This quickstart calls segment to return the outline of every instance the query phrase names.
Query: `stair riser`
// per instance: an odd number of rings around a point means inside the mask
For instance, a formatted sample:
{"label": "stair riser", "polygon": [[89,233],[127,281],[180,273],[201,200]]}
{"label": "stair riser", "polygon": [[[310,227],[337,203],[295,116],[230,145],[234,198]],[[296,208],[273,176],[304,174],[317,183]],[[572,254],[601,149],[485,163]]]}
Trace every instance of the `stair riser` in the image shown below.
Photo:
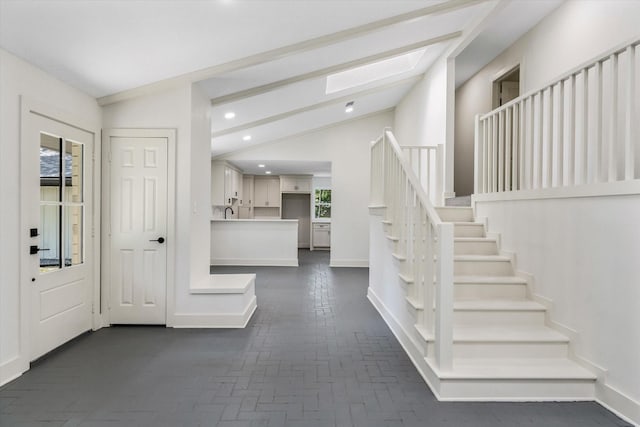
{"label": "stair riser", "polygon": [[486,261],[464,260],[454,260],[454,275],[459,276],[510,276],[514,274],[510,261]]}
{"label": "stair riser", "polygon": [[[484,359],[497,358],[501,359],[506,358],[565,358],[568,354],[568,343],[558,342],[532,343],[506,343],[484,342],[455,342],[453,346],[453,358],[479,358]],[[433,342],[429,342],[427,348],[427,355],[435,355],[435,349]]]}
{"label": "stair riser", "polygon": [[512,381],[495,379],[497,380],[441,380],[439,388],[439,396],[444,399],[450,398],[461,399],[466,398],[484,400],[530,400],[534,401],[545,400],[549,401],[558,400],[593,400],[595,395],[595,386],[593,381],[573,380],[535,380],[531,381],[523,380]]}
{"label": "stair riser", "polygon": [[474,222],[473,214],[473,210],[470,208],[463,208],[465,209],[457,208],[436,208],[437,211],[440,217],[441,221],[446,222]]}
{"label": "stair riser", "polygon": [[454,326],[465,325],[485,325],[489,326],[496,325],[543,325],[545,318],[543,311],[454,311]]}
{"label": "stair riser", "polygon": [[523,300],[527,298],[526,285],[520,284],[498,284],[455,284],[454,289],[454,300],[460,301],[463,300],[490,299],[519,299]]}
{"label": "stair riser", "polygon": [[455,224],[454,227],[454,237],[485,237],[484,224]]}
{"label": "stair riser", "polygon": [[487,241],[485,242],[454,242],[454,255],[498,255],[497,245],[495,241]]}

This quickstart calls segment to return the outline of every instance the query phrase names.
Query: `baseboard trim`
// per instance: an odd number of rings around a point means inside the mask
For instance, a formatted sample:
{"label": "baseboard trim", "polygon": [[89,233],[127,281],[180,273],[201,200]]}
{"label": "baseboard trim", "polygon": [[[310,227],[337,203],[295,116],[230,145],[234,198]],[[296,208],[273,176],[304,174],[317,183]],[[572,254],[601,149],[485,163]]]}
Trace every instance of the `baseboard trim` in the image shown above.
{"label": "baseboard trim", "polygon": [[279,266],[298,267],[298,258],[273,259],[263,258],[249,259],[219,258],[217,259],[211,259],[210,264],[214,266]]}
{"label": "baseboard trim", "polygon": [[423,379],[434,395],[438,400],[442,400],[438,390],[435,384],[440,383],[434,371],[429,366],[425,358],[421,353],[418,345],[397,320],[370,286],[367,291],[367,297],[371,303],[381,316],[396,338]]}
{"label": "baseboard trim", "polygon": [[257,299],[254,295],[250,302],[242,313],[232,314],[189,313],[176,313],[173,317],[173,328],[245,328],[253,315],[257,308]]}
{"label": "baseboard trim", "polygon": [[597,382],[596,385],[596,402],[600,404],[608,410],[625,421],[630,423],[636,427],[640,426],[640,402],[636,401],[630,397],[610,386],[609,385]]}
{"label": "baseboard trim", "polygon": [[330,267],[342,267],[363,268],[369,268],[369,261],[366,259],[330,259]]}
{"label": "baseboard trim", "polygon": [[0,364],[0,387],[14,380],[19,377],[28,370],[28,366],[24,369],[22,358],[18,356]]}

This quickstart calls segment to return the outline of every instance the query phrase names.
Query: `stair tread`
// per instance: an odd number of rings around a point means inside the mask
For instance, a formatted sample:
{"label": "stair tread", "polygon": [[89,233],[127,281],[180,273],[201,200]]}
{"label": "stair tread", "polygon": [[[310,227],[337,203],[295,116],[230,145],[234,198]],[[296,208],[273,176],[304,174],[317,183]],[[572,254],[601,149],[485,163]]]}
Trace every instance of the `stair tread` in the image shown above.
{"label": "stair tread", "polygon": [[411,296],[407,296],[405,299],[413,308],[417,310],[421,310],[424,308],[424,304],[416,298]]}
{"label": "stair tread", "polygon": [[454,237],[454,242],[490,242],[494,243],[497,242],[497,239],[493,237]]}
{"label": "stair tread", "polygon": [[403,281],[408,284],[413,283],[414,281],[413,277],[411,276],[406,275],[402,273],[399,273],[398,275],[402,281]]}
{"label": "stair tread", "polygon": [[526,284],[526,279],[516,276],[454,276],[454,283],[461,284],[470,283],[477,284],[475,283],[488,284]]}
{"label": "stair tread", "polygon": [[494,358],[487,359],[475,358],[458,358],[453,360],[453,369],[448,372],[441,372],[440,377],[446,379],[531,379],[542,380],[546,379],[553,380],[596,380],[595,375],[572,360],[565,358],[510,358],[506,359]]}
{"label": "stair tread", "polygon": [[544,311],[545,307],[541,304],[531,300],[519,300],[505,299],[485,300],[479,299],[477,300],[467,300],[454,302],[454,309],[462,311],[468,310],[471,311],[528,311]]}
{"label": "stair tread", "polygon": [[457,225],[465,225],[480,226],[484,226],[484,223],[480,222],[470,221],[455,221],[450,223]]}
{"label": "stair tread", "polygon": [[567,342],[570,340],[566,336],[552,329],[545,326],[523,325],[457,325],[453,331],[453,338],[455,342]]}
{"label": "stair tread", "polygon": [[396,253],[392,253],[392,257],[399,261],[406,261],[406,257],[402,255]]}
{"label": "stair tread", "polygon": [[454,261],[511,261],[511,258],[501,255],[488,255],[471,254],[467,255],[454,255]]}
{"label": "stair tread", "polygon": [[399,237],[394,236],[390,235],[386,235],[386,237],[388,240],[395,241],[399,241]]}
{"label": "stair tread", "polygon": [[418,324],[415,324],[414,327],[425,341],[433,341],[433,334],[429,331],[422,325]]}

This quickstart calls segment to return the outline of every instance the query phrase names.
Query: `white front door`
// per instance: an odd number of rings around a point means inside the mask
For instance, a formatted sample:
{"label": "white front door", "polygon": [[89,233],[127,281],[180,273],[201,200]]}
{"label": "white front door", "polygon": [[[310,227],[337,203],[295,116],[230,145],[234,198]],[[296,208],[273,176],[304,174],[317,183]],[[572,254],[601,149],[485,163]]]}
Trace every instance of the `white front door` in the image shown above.
{"label": "white front door", "polygon": [[109,135],[110,163],[109,192],[110,229],[110,324],[166,324],[167,244],[168,138],[130,137]]}
{"label": "white front door", "polygon": [[24,118],[27,122],[21,156],[23,234],[28,244],[22,249],[30,253],[24,257],[22,280],[30,289],[30,360],[34,360],[92,327],[91,315],[92,311],[93,232],[92,227],[93,174],[92,155],[94,147],[94,134],[44,117],[29,111]]}

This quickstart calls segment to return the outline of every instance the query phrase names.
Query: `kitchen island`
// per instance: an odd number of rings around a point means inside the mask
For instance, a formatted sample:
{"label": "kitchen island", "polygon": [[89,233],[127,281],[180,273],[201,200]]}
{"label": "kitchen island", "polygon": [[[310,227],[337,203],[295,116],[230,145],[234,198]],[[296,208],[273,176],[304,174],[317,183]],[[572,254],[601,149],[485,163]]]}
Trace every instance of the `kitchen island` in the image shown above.
{"label": "kitchen island", "polygon": [[298,266],[298,220],[278,219],[211,219],[211,252],[210,257],[211,265],[258,266]]}

